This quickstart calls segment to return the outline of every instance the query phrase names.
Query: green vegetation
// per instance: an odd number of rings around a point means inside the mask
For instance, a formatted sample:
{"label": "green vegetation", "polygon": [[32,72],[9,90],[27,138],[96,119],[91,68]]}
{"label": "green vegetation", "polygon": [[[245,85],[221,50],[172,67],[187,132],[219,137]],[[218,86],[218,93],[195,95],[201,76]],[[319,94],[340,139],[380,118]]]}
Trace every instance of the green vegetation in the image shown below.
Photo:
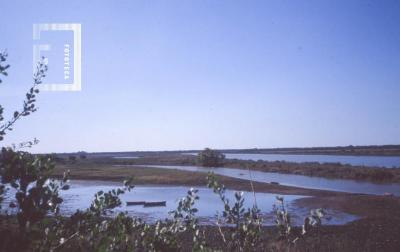
{"label": "green vegetation", "polygon": [[59,190],[67,190],[69,186],[65,184],[67,180],[66,173],[61,181],[49,178],[54,167],[54,165],[48,157],[40,156],[38,157],[26,152],[16,152],[11,149],[3,148],[0,157],[0,166],[1,182],[3,186],[8,185],[16,190],[15,199],[8,205],[12,208],[17,208],[17,217],[19,225],[22,230],[28,229],[43,218],[49,212],[58,213],[59,209],[58,207],[62,200],[58,194]]}
{"label": "green vegetation", "polygon": [[291,154],[308,155],[306,154],[315,155],[340,155],[363,156],[400,156],[400,145],[381,145],[359,146],[354,146],[350,145],[348,146],[324,147],[296,148],[271,148],[257,149],[259,148],[251,149],[233,149],[223,150],[224,153],[237,153],[260,154]]}
{"label": "green vegetation", "polygon": [[[149,167],[118,166],[96,163],[88,160],[69,164],[57,164],[53,172],[53,176],[57,178],[62,178],[65,170],[70,170],[70,179],[88,180],[121,181],[128,177],[135,177],[135,184],[153,184],[166,185],[199,186],[205,186],[204,173],[178,170]],[[281,185],[276,185],[268,183],[253,182],[254,190],[260,192],[265,192],[278,194],[326,196],[340,195],[344,193],[294,187]],[[253,189],[247,180],[238,179],[219,175],[215,175],[217,179],[231,190],[248,191],[252,191]]]}
{"label": "green vegetation", "polygon": [[400,169],[396,168],[378,168],[357,166],[345,165],[337,163],[327,163],[321,164],[316,162],[296,163],[292,162],[276,161],[272,162],[259,160],[260,161],[242,160],[233,159],[235,160],[225,160],[225,166],[244,169],[248,167],[252,169],[267,172],[275,172],[300,175],[320,177],[344,179],[351,179],[363,181],[382,182],[400,182]]}
{"label": "green vegetation", "polygon": [[206,147],[203,151],[199,152],[197,158],[198,158],[198,162],[201,166],[208,167],[218,167],[223,166],[225,157],[225,155],[218,151],[207,148]]}
{"label": "green vegetation", "polygon": [[[275,228],[262,227],[263,220],[255,196],[251,208],[245,208],[243,194],[238,191],[232,203],[226,198],[224,182],[237,189],[245,189],[244,181],[208,174],[207,184],[214,191],[224,207],[215,227],[198,225],[196,203],[199,199],[196,189],[189,189],[186,196],[178,202],[176,209],[170,213],[170,217],[152,224],[148,224],[138,218],[129,216],[125,213],[112,214],[114,210],[123,203],[119,196],[134,190],[133,179],[125,180],[123,186],[106,192],[100,191],[95,194],[89,208],[77,211],[69,217],[61,216],[59,210],[63,200],[59,194],[60,190],[69,190],[68,179],[69,173],[64,171],[70,168],[76,177],[119,179],[128,175],[139,175],[139,181],[145,183],[153,181],[176,183],[183,178],[185,183],[192,184],[201,180],[201,174],[191,172],[141,169],[131,169],[133,174],[127,173],[128,168],[103,165],[111,160],[92,160],[80,155],[70,160],[53,155],[34,155],[22,150],[38,143],[37,139],[2,149],[0,155],[0,204],[8,188],[13,188],[15,195],[8,195],[11,201],[8,207],[16,209],[16,215],[9,215],[4,211],[0,216],[0,251],[189,251],[352,251],[357,250],[396,251],[400,244],[398,237],[400,222],[397,212],[400,207],[400,200],[396,197],[381,197],[375,196],[372,202],[370,196],[335,194],[330,193],[330,197],[322,198],[304,198],[318,206],[323,202],[326,206],[335,201],[340,201],[339,206],[345,209],[349,207],[349,197],[357,207],[368,212],[372,205],[376,214],[373,219],[368,219],[338,227],[321,227],[324,212],[320,209],[312,210],[301,228],[291,226],[291,217],[282,197],[277,197]],[[48,67],[40,62],[34,78],[34,84],[27,94],[21,111],[16,111],[11,119],[0,125],[0,142],[18,120],[36,111],[35,105],[37,90],[36,85],[40,84]],[[172,161],[169,157],[162,157],[160,162],[180,162],[185,165],[196,159],[189,157],[183,159],[175,156]],[[275,189],[284,190],[284,186],[252,183],[245,188],[262,188],[267,186],[268,190]],[[7,56],[0,53],[0,75],[7,75],[8,65],[3,65]],[[0,122],[4,121],[2,108],[0,105]],[[291,189],[286,187],[287,193],[295,193]],[[61,165],[56,169],[54,161]],[[157,170],[157,174],[149,174]],[[175,176],[178,172],[182,177]]]}
{"label": "green vegetation", "polygon": [[[223,242],[222,247],[213,247],[208,245],[204,230],[200,230],[196,213],[195,203],[199,198],[195,189],[188,190],[187,196],[179,201],[177,208],[171,212],[171,218],[157,221],[154,225],[150,225],[137,218],[128,216],[127,213],[120,213],[115,217],[109,214],[122,203],[119,196],[134,189],[133,179],[126,180],[123,187],[111,190],[107,192],[101,191],[97,192],[89,208],[85,210],[78,210],[70,217],[61,216],[59,210],[63,200],[59,194],[59,190],[68,190],[68,172],[64,173],[62,180],[57,180],[52,177],[55,166],[50,155],[34,155],[19,149],[29,147],[38,142],[34,140],[33,142],[22,143],[16,146],[2,148],[0,156],[1,200],[5,190],[12,187],[16,192],[8,207],[16,209],[16,217],[19,227],[18,231],[2,232],[1,249],[8,251],[156,251],[179,251],[185,248],[191,248],[195,251],[224,250],[246,251],[264,249],[266,245],[261,241],[261,228],[262,222],[260,211],[255,203],[251,209],[245,209],[243,194],[239,192],[235,194],[235,201],[232,206],[225,196],[225,187],[219,183],[211,173],[208,177],[208,186],[216,192],[224,205],[223,216],[219,219],[218,224],[229,225],[234,224],[233,228],[223,229],[219,225],[219,232]],[[35,105],[36,95],[39,91],[37,86],[45,75],[47,67],[43,62],[39,62],[34,77],[34,84],[27,94],[21,111],[15,111],[11,120],[1,125],[0,130],[1,142],[19,119],[36,111]],[[224,157],[220,153],[207,149],[200,156],[204,165],[220,165]],[[1,218],[1,231],[13,226],[14,219],[6,214],[5,218]],[[182,233],[191,235],[191,241],[185,247],[179,238]],[[10,66],[0,65],[0,72],[3,76],[8,74],[4,71]],[[72,164],[78,162],[76,156],[68,156]],[[0,53],[0,63],[4,62],[7,56]],[[3,121],[3,108],[0,107],[0,121]],[[307,218],[307,226],[320,222],[310,223]],[[45,218],[49,214],[53,215],[49,218]],[[82,161],[87,158],[80,157]]]}
{"label": "green vegetation", "polygon": [[[300,163],[281,161],[266,161],[260,160],[256,161],[250,160],[228,159],[224,159],[224,167],[244,169],[259,170],[259,171],[292,174],[319,177],[345,179],[352,179],[362,181],[367,181],[387,183],[400,182],[400,169],[396,168],[380,168],[348,165],[337,163],[326,163],[310,162]],[[124,160],[118,160],[107,158],[92,158],[93,162],[98,162],[111,164],[138,165],[144,165],[148,164],[157,165],[197,165],[198,162],[196,157],[189,155],[182,155],[176,154],[172,155],[153,153],[136,159]]]}
{"label": "green vegetation", "polygon": [[[17,219],[19,227],[19,231],[8,233],[6,239],[1,244],[3,250],[70,251],[176,251],[184,248],[178,235],[185,233],[190,233],[192,237],[189,247],[196,251],[207,251],[213,248],[207,245],[204,231],[200,231],[196,214],[197,210],[194,206],[198,198],[196,189],[190,189],[186,197],[180,200],[176,209],[170,213],[172,218],[158,221],[153,225],[149,225],[137,218],[131,217],[124,213],[120,213],[115,217],[107,215],[115,208],[122,204],[119,196],[133,189],[132,179],[126,180],[123,188],[114,189],[107,192],[100,191],[96,193],[90,207],[83,211],[79,210],[70,217],[60,216],[59,208],[63,200],[59,195],[59,190],[68,190],[68,173],[64,173],[63,180],[57,180],[51,177],[55,166],[50,155],[33,155],[27,152],[19,150],[14,147],[2,147],[0,158],[1,192],[4,193],[5,188],[11,187],[15,189],[14,199],[8,206],[12,208],[17,208]],[[263,249],[265,245],[260,239],[262,221],[256,204],[250,209],[244,209],[242,193],[235,193],[236,201],[232,207],[225,196],[225,187],[219,184],[213,175],[209,173],[208,184],[219,196],[224,205],[223,215],[221,222],[235,225],[226,234],[219,228],[224,244],[223,249],[241,251],[248,250]],[[1,141],[7,133],[20,118],[36,111],[35,104],[35,96],[39,91],[37,87],[47,70],[47,66],[40,62],[34,77],[34,85],[27,94],[21,112],[17,111],[13,113],[13,118],[0,126]],[[205,150],[202,156],[203,165],[219,165],[224,156],[211,150]],[[20,147],[30,147],[37,142],[20,143]],[[0,74],[7,75],[5,70],[9,67],[0,65]],[[10,226],[10,218],[1,221],[3,231],[3,224]],[[69,160],[73,163],[77,161],[76,156],[69,156]],[[0,62],[5,62],[6,55],[0,54]],[[48,213],[53,213],[52,219],[45,218]],[[0,109],[0,116],[3,112],[3,108]],[[81,156],[81,161],[87,158]],[[0,122],[4,119],[1,115]]]}

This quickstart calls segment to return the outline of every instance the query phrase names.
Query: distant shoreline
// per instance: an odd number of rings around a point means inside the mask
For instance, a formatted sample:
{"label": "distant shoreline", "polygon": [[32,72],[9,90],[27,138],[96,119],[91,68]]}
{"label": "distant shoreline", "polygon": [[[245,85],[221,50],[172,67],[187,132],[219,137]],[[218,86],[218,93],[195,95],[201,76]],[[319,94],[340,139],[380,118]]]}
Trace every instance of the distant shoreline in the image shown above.
{"label": "distant shoreline", "polygon": [[[254,191],[259,192],[270,193],[278,195],[297,195],[312,196],[295,200],[293,203],[300,207],[333,209],[358,216],[364,219],[382,217],[382,211],[390,213],[388,216],[398,213],[400,206],[400,197],[392,196],[372,195],[303,188],[267,183],[253,182]],[[60,178],[65,170],[71,170],[71,179],[87,180],[94,181],[117,181],[121,182],[128,177],[133,176],[135,185],[183,186],[192,187],[202,187],[206,186],[206,174],[198,172],[194,172],[146,167],[126,167],[103,164],[89,163],[77,163],[73,164],[57,165],[54,176]],[[248,180],[239,179],[216,175],[217,179],[228,189],[240,191],[252,191],[252,187]]]}
{"label": "distant shoreline", "polygon": [[[294,155],[329,155],[352,156],[400,156],[400,145],[376,145],[354,146],[351,145],[347,146],[319,147],[295,147],[273,148],[254,148],[232,149],[215,149],[222,152],[227,153],[254,154],[271,154]],[[202,150],[191,149],[193,150],[181,150],[137,151],[119,151],[89,152],[85,152],[85,151],[54,153],[58,155],[74,155],[82,153],[89,155],[99,156],[116,155],[140,155],[160,153],[163,154],[175,154],[197,152]],[[49,153],[37,153],[40,154],[51,154]]]}
{"label": "distant shoreline", "polygon": [[[251,168],[251,169],[266,172],[272,172],[286,174],[290,174],[337,179],[350,179],[358,181],[367,181],[377,183],[400,183],[400,168],[383,168],[346,165],[335,163],[327,163],[309,162],[301,163],[282,161],[264,161],[260,160],[256,161],[252,160],[226,159],[224,162],[224,167],[244,169]],[[92,157],[88,156],[93,162],[124,165],[186,165],[193,166],[197,165],[197,156],[176,154],[174,155],[169,154],[143,155],[138,158],[117,159],[108,157]]]}
{"label": "distant shoreline", "polygon": [[[173,185],[193,187],[198,186],[206,186],[206,178],[207,174],[196,172],[176,170],[170,170],[158,168],[146,167],[130,167],[116,166],[104,164],[78,163],[77,164],[57,165],[54,173],[54,177],[61,178],[65,170],[70,170],[70,179],[78,180],[105,181],[121,182],[125,179],[132,176],[136,185],[143,185],[147,184],[158,185]],[[319,196],[329,196],[346,195],[351,193],[316,189],[312,189],[258,182],[252,182],[256,192],[260,192],[273,193],[287,195],[291,194],[296,195]],[[229,189],[235,190],[252,191],[252,187],[248,180],[216,175],[220,182],[224,184]]]}

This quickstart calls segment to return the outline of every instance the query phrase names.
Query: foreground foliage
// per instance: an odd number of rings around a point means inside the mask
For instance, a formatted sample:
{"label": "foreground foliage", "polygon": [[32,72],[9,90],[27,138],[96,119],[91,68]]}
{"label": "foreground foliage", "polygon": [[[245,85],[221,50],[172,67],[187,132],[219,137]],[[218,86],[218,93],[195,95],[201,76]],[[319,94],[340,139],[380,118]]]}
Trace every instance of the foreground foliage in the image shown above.
{"label": "foreground foliage", "polygon": [[[0,204],[5,197],[9,200],[1,219],[1,230],[10,229],[6,236],[10,239],[2,238],[0,249],[7,251],[16,251],[20,250],[33,251],[178,251],[190,248],[195,251],[225,250],[230,251],[263,251],[270,248],[263,241],[261,210],[258,208],[255,197],[253,207],[245,209],[243,192],[236,192],[233,204],[225,195],[225,187],[216,180],[213,174],[207,175],[207,184],[221,200],[224,209],[217,222],[218,234],[223,243],[222,247],[211,245],[196,215],[198,209],[194,206],[199,197],[195,188],[188,190],[187,195],[179,201],[176,209],[170,213],[170,217],[152,224],[148,224],[139,218],[128,216],[126,212],[115,212],[115,208],[123,205],[120,196],[134,189],[132,177],[125,181],[122,187],[105,192],[101,191],[96,193],[90,206],[86,209],[77,211],[69,217],[59,215],[63,199],[59,194],[60,190],[69,190],[67,171],[62,180],[53,179],[54,164],[50,155],[34,155],[21,149],[37,144],[37,139],[9,147],[2,147],[0,155]],[[0,125],[0,141],[2,141],[7,132],[12,130],[13,125],[20,119],[36,111],[35,102],[38,91],[37,87],[45,76],[48,67],[43,61],[38,64],[33,86],[26,95],[22,109],[14,112],[11,119]],[[299,237],[293,237],[289,214],[284,207],[282,198],[277,198],[282,205],[276,212],[277,216],[276,222],[280,236],[286,239],[288,244],[294,244]],[[221,166],[224,158],[223,154],[207,149],[198,156],[205,166]],[[302,236],[306,234],[310,228],[320,225],[323,212],[319,210],[305,220]],[[7,75],[8,65],[4,65],[8,54],[0,53],[0,75]],[[0,105],[0,123],[4,120],[3,113],[4,109]],[[19,228],[12,229],[16,219]],[[185,241],[182,237],[190,237],[189,241]]]}

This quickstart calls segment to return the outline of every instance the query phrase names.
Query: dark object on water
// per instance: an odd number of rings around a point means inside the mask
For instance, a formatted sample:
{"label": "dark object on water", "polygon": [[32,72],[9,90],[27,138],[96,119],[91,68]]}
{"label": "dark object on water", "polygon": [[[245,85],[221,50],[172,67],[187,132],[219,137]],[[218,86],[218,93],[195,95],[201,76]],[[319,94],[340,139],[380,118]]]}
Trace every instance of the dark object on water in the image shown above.
{"label": "dark object on water", "polygon": [[143,205],[145,204],[145,201],[134,201],[132,202],[126,202],[127,206],[130,206]]}
{"label": "dark object on water", "polygon": [[139,201],[132,201],[130,202],[126,202],[127,206],[132,206],[143,205],[145,207],[153,207],[162,206],[166,206],[166,201],[157,201],[153,202]]}
{"label": "dark object on water", "polygon": [[166,201],[160,201],[156,202],[146,202],[144,203],[144,207],[153,207],[162,206],[166,206]]}
{"label": "dark object on water", "polygon": [[277,182],[272,181],[273,182],[269,182],[271,183],[269,184],[278,185],[280,184]]}

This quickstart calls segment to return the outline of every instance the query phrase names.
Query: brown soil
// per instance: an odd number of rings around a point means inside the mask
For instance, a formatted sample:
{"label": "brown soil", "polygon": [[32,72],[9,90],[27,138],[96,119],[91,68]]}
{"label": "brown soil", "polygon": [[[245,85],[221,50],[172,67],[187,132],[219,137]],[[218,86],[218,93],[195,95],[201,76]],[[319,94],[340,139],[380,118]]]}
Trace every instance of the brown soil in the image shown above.
{"label": "brown soil", "polygon": [[[265,228],[265,241],[280,251],[400,251],[400,198],[392,196],[379,196],[355,194],[306,189],[265,183],[253,183],[256,192],[266,192],[280,194],[286,194],[309,195],[314,197],[303,198],[296,201],[297,206],[312,208],[326,208],[338,210],[361,217],[360,219],[342,226],[323,226],[315,233],[303,240],[299,240],[295,246],[291,246],[289,250],[285,244],[276,240],[276,230],[272,227]],[[205,186],[205,173],[138,167],[117,167],[110,165],[75,164],[58,166],[56,173],[59,177],[65,169],[70,169],[72,179],[88,179],[121,181],[128,176],[134,176],[137,184],[160,184],[196,186]],[[249,182],[244,180],[220,176],[216,177],[229,189],[252,191]],[[224,248],[214,227],[205,227],[209,236],[209,240],[217,248]]]}
{"label": "brown soil", "polygon": [[[71,170],[70,179],[96,180],[121,181],[133,175],[135,184],[155,184],[176,185],[199,186],[206,186],[206,173],[176,170],[148,167],[116,166],[112,165],[82,164],[72,164],[68,165],[58,165],[53,174],[57,177],[62,176],[63,172],[67,170]],[[323,190],[301,188],[267,183],[253,182],[254,190],[258,192],[264,192],[288,195],[333,196],[347,194],[340,192],[335,192]],[[227,188],[235,190],[252,191],[251,183],[248,180],[232,178],[224,176],[216,175],[219,181],[224,184]]]}

